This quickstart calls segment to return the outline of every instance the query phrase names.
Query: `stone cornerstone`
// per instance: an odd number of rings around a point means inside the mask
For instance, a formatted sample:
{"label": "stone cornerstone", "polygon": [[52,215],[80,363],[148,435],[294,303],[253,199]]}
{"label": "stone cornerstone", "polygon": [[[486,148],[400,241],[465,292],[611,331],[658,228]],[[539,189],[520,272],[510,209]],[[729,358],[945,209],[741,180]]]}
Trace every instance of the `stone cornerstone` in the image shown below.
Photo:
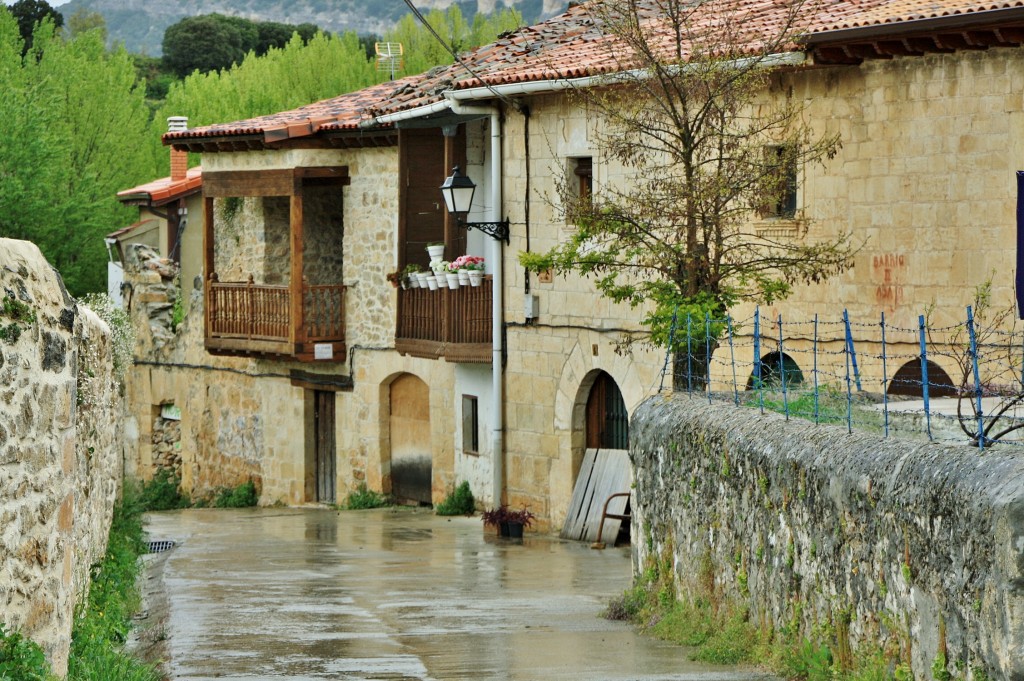
{"label": "stone cornerstone", "polygon": [[944,650],[949,668],[962,668],[971,678],[984,669],[989,678],[1024,679],[1024,460],[1018,452],[996,449],[980,454],[978,449],[883,439],[743,409],[708,404],[699,399],[654,397],[644,402],[634,415],[630,453],[635,467],[634,522],[638,569],[670,550],[681,590],[693,589],[697,566],[712,561],[716,589],[732,599],[749,604],[754,620],[779,628],[798,620],[805,635],[818,625],[831,625],[840,636],[846,631],[852,647],[889,641],[908,651],[915,679],[931,678],[932,664]]}
{"label": "stone cornerstone", "polygon": [[61,280],[33,243],[0,238],[0,621],[8,630],[17,629],[43,646],[56,674],[66,674],[74,607],[88,589],[89,567],[103,556],[122,469],[117,422],[120,400],[114,379],[109,327],[90,310],[69,297]]}

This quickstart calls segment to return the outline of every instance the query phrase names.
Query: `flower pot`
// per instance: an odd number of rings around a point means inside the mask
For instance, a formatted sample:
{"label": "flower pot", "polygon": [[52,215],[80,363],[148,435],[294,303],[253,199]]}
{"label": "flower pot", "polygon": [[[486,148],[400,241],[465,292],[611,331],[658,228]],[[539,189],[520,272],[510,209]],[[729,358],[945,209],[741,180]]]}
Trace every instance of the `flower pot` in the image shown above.
{"label": "flower pot", "polygon": [[479,270],[470,270],[467,274],[469,280],[470,286],[477,287],[481,285],[483,278],[483,271]]}
{"label": "flower pot", "polygon": [[419,288],[428,288],[427,278],[431,274],[427,272],[419,272],[414,275],[418,281]]}
{"label": "flower pot", "polygon": [[464,269],[460,269],[456,272],[458,277],[460,286],[465,286],[470,285],[469,278],[469,271]]}
{"label": "flower pot", "polygon": [[443,258],[444,250],[444,245],[437,245],[435,246],[427,246],[426,249],[429,255],[431,260],[439,260]]}
{"label": "flower pot", "polygon": [[524,524],[522,523],[511,521],[507,523],[508,529],[508,536],[511,538],[523,538],[524,528]]}
{"label": "flower pot", "polygon": [[427,285],[430,290],[438,290],[438,282],[436,276],[427,276],[426,279]]}
{"label": "flower pot", "polygon": [[457,289],[459,286],[459,278],[457,273],[452,272],[445,275],[447,282],[448,287],[451,289]]}

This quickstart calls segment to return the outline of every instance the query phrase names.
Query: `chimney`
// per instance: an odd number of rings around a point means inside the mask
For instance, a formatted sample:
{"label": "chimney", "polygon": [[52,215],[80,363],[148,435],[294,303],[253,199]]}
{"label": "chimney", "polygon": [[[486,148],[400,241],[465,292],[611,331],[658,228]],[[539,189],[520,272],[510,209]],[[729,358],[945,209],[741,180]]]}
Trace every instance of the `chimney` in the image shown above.
{"label": "chimney", "polygon": [[[170,152],[170,177],[171,181],[180,181],[186,178],[188,166],[188,152],[176,150],[172,145]],[[188,123],[188,118],[184,116],[172,116],[167,119],[169,133],[187,131]]]}

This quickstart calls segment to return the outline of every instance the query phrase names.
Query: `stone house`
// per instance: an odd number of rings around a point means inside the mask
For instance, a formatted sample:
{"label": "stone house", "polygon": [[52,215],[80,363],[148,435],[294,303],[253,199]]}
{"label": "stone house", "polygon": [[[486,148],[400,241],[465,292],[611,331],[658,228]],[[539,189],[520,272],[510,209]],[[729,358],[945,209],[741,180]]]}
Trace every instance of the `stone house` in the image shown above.
{"label": "stone house", "polygon": [[[601,298],[587,279],[529,275],[516,263],[520,251],[545,251],[571,234],[551,188],[562,178],[594,193],[626,176],[592,141],[597,121],[568,91],[595,85],[616,68],[600,31],[583,5],[469,53],[463,66],[446,67],[274,115],[168,133],[163,140],[174,149],[203,153],[203,220],[202,235],[202,304],[191,311],[174,352],[137,370],[138,433],[144,442],[147,419],[166,402],[181,405],[184,484],[195,489],[257,477],[265,503],[335,502],[360,483],[428,504],[467,479],[482,504],[526,505],[540,517],[542,529],[562,526],[588,448],[625,448],[629,415],[644,397],[658,391],[663,353],[641,348],[616,353],[622,334],[639,329],[640,312]],[[815,132],[839,132],[843,148],[822,167],[797,168],[794,212],[752,225],[770,238],[812,240],[847,228],[866,241],[850,270],[824,285],[801,287],[769,313],[808,316],[827,309],[914,326],[922,305],[962,310],[975,286],[995,271],[994,296],[1009,304],[1012,289],[1014,174],[1022,150],[1024,1],[994,7],[949,0],[931,4],[877,1],[806,6],[804,39],[790,48],[771,95],[797,98]],[[466,253],[486,258],[485,286],[439,290],[394,288],[387,277],[429,262],[424,245],[443,241],[448,261]],[[445,207],[438,187],[456,164],[478,185],[470,222],[509,223],[507,238],[461,229]],[[772,30],[782,3],[733,3],[748,27]]]}

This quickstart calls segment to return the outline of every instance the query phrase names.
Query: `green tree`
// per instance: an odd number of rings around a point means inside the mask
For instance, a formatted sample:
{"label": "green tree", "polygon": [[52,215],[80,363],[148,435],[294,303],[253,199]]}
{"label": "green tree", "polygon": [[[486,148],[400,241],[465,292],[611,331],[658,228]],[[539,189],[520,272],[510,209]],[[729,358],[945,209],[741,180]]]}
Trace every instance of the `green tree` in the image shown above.
{"label": "green tree", "polygon": [[[613,87],[575,91],[576,96],[601,123],[591,128],[602,160],[621,164],[629,178],[621,184],[608,183],[597,186],[592,195],[565,181],[558,192],[569,223],[577,226],[571,239],[543,254],[522,254],[519,261],[533,271],[577,272],[593,279],[601,295],[644,309],[649,342],[667,346],[674,313],[691,313],[697,320],[690,339],[698,350],[686,358],[686,322],[676,332],[675,388],[705,386],[710,356],[704,351],[706,339],[714,350],[720,327],[712,328],[712,338],[705,339],[705,314],[718,318],[739,301],[771,302],[786,297],[795,283],[821,281],[849,267],[853,251],[848,236],[779,240],[759,234],[752,224],[766,206],[778,206],[789,192],[797,169],[828,161],[840,146],[837,135],[816,134],[801,120],[799,104],[785,95],[771,64],[793,39],[800,6],[793,3],[778,32],[771,36],[755,35],[715,0],[696,4],[683,0],[655,0],[655,11],[648,15],[629,0],[611,0],[593,5],[593,21],[614,38],[619,73]],[[713,17],[716,31],[700,30]],[[803,217],[778,213],[776,219]]]}
{"label": "green tree", "polygon": [[32,40],[34,29],[46,19],[49,19],[55,27],[59,28],[63,26],[63,15],[44,0],[18,0],[8,8],[11,14],[15,17],[24,46],[23,54],[32,46]]}
{"label": "green tree", "polygon": [[162,44],[163,59],[166,69],[182,78],[196,71],[203,73],[230,68],[234,64],[240,64],[248,51],[257,41],[259,33],[250,34],[241,30],[238,22],[217,14],[187,17],[166,29]]}
{"label": "green tree", "polygon": [[79,7],[68,19],[67,27],[68,31],[68,37],[73,39],[89,31],[94,30],[99,31],[104,43],[107,41],[108,33],[106,22],[102,14],[98,12],[90,10],[84,7]]}

